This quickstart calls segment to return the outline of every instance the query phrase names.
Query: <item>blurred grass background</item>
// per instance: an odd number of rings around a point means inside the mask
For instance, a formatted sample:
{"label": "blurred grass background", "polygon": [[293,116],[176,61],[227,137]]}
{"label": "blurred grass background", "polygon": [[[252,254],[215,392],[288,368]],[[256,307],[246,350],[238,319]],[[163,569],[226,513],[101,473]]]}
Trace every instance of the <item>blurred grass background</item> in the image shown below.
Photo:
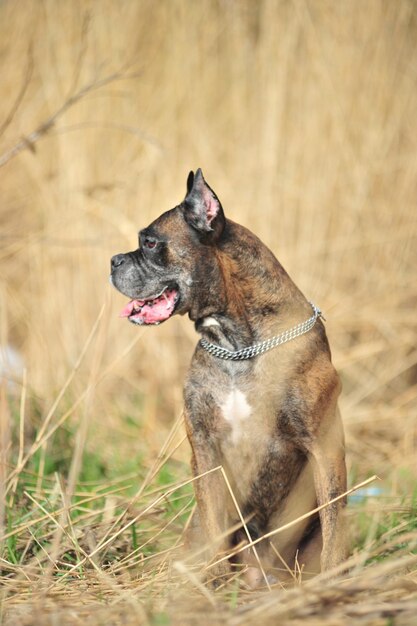
{"label": "blurred grass background", "polygon": [[[417,7],[415,1],[247,0],[131,0],[9,1],[0,4],[0,260],[0,344],[19,351],[25,372],[9,373],[15,384],[3,385],[2,435],[3,479],[26,453],[38,486],[55,471],[86,481],[133,471],[141,475],[152,463],[182,407],[182,382],[197,337],[189,320],[177,318],[158,328],[139,329],[117,318],[125,299],[108,285],[109,259],[113,254],[136,248],[136,231],[184,198],[187,171],[200,167],[220,198],[228,216],[252,229],[275,253],[302,291],[324,311],[335,364],[342,376],[344,391],[341,399],[351,480],[377,472],[394,495],[412,493],[416,480],[417,306]],[[182,477],[187,474],[188,448],[184,444],[172,455]]]}

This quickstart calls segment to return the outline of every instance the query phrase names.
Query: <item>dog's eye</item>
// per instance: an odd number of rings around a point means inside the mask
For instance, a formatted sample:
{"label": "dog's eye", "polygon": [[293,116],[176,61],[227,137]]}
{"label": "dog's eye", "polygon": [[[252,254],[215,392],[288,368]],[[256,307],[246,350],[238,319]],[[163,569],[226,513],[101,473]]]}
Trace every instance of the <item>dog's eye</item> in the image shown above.
{"label": "dog's eye", "polygon": [[145,237],[142,243],[143,247],[150,249],[152,249],[156,247],[157,243],[157,241],[151,238],[147,237]]}

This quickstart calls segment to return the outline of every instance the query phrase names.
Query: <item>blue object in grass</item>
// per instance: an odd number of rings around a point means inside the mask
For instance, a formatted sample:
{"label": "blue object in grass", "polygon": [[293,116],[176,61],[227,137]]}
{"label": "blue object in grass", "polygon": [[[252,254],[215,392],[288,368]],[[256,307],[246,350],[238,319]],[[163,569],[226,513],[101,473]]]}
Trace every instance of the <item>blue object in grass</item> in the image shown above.
{"label": "blue object in grass", "polygon": [[348,496],[348,502],[356,504],[358,503],[362,503],[369,498],[377,497],[385,494],[385,490],[383,488],[375,486],[371,486],[360,489]]}

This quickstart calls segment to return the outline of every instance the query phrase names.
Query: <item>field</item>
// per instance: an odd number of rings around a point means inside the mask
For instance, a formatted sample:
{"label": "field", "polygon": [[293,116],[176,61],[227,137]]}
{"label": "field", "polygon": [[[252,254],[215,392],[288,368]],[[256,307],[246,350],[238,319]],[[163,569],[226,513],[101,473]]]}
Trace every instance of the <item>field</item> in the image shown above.
{"label": "field", "polygon": [[[417,591],[417,4],[412,0],[292,0],[66,0],[6,0],[0,4],[0,400],[0,623],[9,626],[119,625],[180,626],[198,624],[406,625],[416,623]],[[199,166],[218,194],[228,216],[252,229],[271,248],[303,292],[323,309],[334,362],[344,383],[340,406],[345,426],[351,495],[347,512],[353,547],[349,567],[304,582],[302,572],[294,572],[294,585],[251,592],[237,578],[215,592],[201,582],[204,564],[191,563],[182,551],[183,531],[194,505],[187,444],[182,421],[182,380],[198,337],[188,319],[178,317],[157,328],[139,329],[117,317],[126,299],[108,285],[109,259],[115,253],[135,249],[137,230],[184,198],[187,173]]]}

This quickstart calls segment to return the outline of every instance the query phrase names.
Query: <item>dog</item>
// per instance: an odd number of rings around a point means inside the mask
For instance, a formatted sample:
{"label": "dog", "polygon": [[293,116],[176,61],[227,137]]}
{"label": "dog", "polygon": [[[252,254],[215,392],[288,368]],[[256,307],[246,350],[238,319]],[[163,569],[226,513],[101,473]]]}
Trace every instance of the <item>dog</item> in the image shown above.
{"label": "dog", "polygon": [[[245,564],[250,586],[291,576],[293,571],[302,572],[306,577],[339,565],[347,556],[347,543],[343,512],[345,506],[346,476],[343,426],[336,406],[341,384],[331,361],[331,354],[320,311],[308,302],[269,249],[248,229],[226,218],[221,203],[199,169],[188,174],[186,198],[176,207],[164,213],[139,233],[139,248],[134,251],[116,255],[111,260],[111,283],[130,300],[120,315],[137,325],[158,325],[176,314],[188,314],[201,338],[194,353],[184,390],[186,430],[192,451],[192,467],[197,507],[193,527],[199,542],[210,546],[208,571],[215,581]],[[231,551],[236,553],[233,558],[226,558]]]}

